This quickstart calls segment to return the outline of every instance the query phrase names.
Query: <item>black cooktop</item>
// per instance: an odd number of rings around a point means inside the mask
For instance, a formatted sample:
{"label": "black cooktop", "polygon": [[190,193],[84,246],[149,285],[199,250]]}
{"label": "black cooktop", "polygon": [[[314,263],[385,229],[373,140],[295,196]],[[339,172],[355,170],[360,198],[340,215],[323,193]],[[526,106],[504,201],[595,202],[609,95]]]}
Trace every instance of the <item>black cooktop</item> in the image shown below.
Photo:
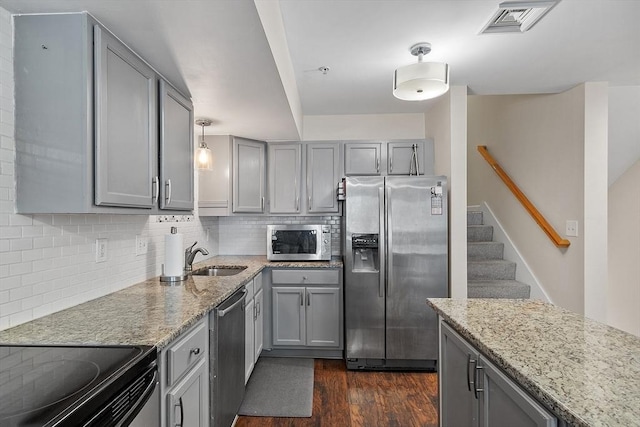
{"label": "black cooktop", "polygon": [[108,398],[104,393],[113,393],[120,389],[156,359],[156,351],[154,347],[138,346],[115,346],[95,347],[73,346],[22,346],[0,345],[0,426],[54,426],[79,425],[82,419],[97,411],[101,402]]}

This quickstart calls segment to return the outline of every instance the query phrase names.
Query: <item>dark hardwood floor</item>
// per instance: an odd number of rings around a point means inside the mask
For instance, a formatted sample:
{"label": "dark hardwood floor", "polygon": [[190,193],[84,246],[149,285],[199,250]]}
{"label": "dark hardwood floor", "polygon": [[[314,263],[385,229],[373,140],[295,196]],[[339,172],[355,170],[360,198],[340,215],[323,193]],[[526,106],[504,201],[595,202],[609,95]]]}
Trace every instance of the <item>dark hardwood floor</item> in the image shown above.
{"label": "dark hardwood floor", "polygon": [[347,371],[343,360],[316,360],[315,361],[313,409],[313,415],[309,418],[277,418],[240,416],[235,427],[310,427],[314,426],[337,427],[434,427],[438,425],[438,386],[436,373],[420,372],[387,372]]}

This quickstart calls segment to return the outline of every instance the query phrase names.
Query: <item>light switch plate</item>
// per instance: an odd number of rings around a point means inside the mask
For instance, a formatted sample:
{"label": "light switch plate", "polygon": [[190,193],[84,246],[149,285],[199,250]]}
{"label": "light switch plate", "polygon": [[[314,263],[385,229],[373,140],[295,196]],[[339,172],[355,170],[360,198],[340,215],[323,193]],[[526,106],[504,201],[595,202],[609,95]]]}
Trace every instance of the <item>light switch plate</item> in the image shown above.
{"label": "light switch plate", "polygon": [[567,220],[566,223],[566,230],[565,232],[566,236],[571,237],[577,237],[578,235],[578,221],[576,220]]}

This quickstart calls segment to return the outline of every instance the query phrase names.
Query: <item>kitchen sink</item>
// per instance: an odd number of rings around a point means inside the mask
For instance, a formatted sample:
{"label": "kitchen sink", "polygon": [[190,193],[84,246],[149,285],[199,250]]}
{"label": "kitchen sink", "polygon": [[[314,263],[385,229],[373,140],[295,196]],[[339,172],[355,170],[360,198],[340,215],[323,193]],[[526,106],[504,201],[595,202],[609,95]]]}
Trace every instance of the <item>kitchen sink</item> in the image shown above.
{"label": "kitchen sink", "polygon": [[200,276],[232,276],[238,274],[247,268],[246,266],[209,266],[193,271],[191,275]]}

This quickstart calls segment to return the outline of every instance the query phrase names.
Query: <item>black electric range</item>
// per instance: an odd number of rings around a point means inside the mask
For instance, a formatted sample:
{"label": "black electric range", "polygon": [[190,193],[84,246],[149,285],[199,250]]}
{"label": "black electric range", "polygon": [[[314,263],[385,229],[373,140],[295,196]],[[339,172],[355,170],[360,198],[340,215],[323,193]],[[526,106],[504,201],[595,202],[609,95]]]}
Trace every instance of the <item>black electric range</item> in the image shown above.
{"label": "black electric range", "polygon": [[45,426],[120,425],[123,419],[135,417],[135,405],[143,405],[148,397],[149,389],[157,384],[157,371],[156,367],[157,353],[155,347],[141,346],[106,346],[96,347],[74,346],[30,346],[0,345],[0,426]]}

